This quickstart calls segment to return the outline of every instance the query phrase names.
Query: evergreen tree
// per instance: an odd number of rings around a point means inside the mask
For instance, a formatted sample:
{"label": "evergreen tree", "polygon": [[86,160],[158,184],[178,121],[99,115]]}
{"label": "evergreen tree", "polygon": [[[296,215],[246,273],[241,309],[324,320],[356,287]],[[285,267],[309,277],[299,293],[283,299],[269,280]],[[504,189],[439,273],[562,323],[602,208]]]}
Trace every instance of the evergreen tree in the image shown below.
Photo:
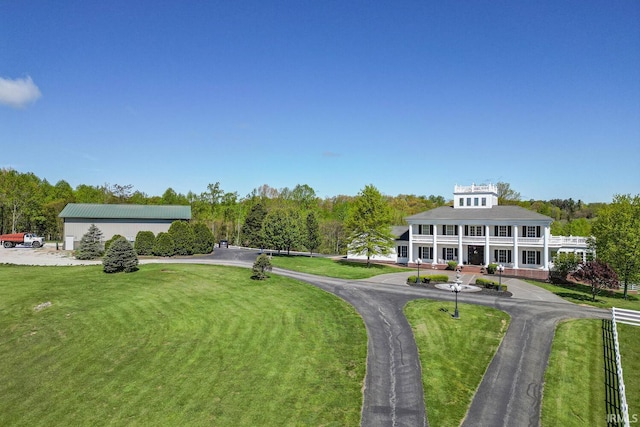
{"label": "evergreen tree", "polygon": [[392,213],[386,200],[378,190],[372,185],[368,185],[357,195],[345,224],[348,232],[348,251],[357,254],[363,254],[367,256],[367,266],[370,266],[370,258],[376,255],[388,255],[391,251],[395,244],[395,238],[391,232],[391,223]]}
{"label": "evergreen tree", "polygon": [[139,231],[136,237],[135,244],[135,250],[138,255],[151,255],[153,250],[155,239],[154,233],[151,231]]}
{"label": "evergreen tree", "polygon": [[102,242],[101,244],[102,233],[98,227],[92,223],[88,230],[81,239],[79,247],[75,254],[75,258],[82,260],[90,260],[99,258],[103,255]]}
{"label": "evergreen tree", "polygon": [[156,237],[152,251],[153,255],[165,257],[169,257],[175,255],[175,244],[173,238],[169,233],[165,232],[160,232]]}
{"label": "evergreen tree", "polygon": [[252,206],[241,229],[242,239],[242,245],[249,247],[261,247],[265,244],[262,240],[262,231],[263,223],[267,213],[262,203],[257,203]]}
{"label": "evergreen tree", "polygon": [[193,225],[194,237],[194,253],[199,254],[208,254],[212,252],[214,247],[214,237],[212,232],[206,224],[202,223],[197,223]]}
{"label": "evergreen tree", "polygon": [[138,270],[138,265],[139,261],[136,253],[130,242],[121,236],[112,243],[106,252],[103,262],[103,271],[106,273],[127,272],[133,272]]}
{"label": "evergreen tree", "polygon": [[314,251],[314,250],[318,248],[320,245],[321,240],[318,221],[316,216],[313,212],[307,213],[306,222],[306,238],[305,245],[310,252],[311,257]]}
{"label": "evergreen tree", "polygon": [[195,235],[190,224],[184,221],[177,220],[172,223],[168,231],[168,232],[173,238],[175,246],[175,255],[192,255],[194,252]]}
{"label": "evergreen tree", "polygon": [[269,258],[266,254],[262,254],[257,257],[252,270],[254,274],[252,275],[252,279],[257,280],[263,280],[269,277],[266,272],[272,270],[272,266]]}
{"label": "evergreen tree", "polygon": [[122,237],[124,237],[118,234],[116,234],[113,236],[108,240],[104,243],[104,247],[105,253],[106,253],[113,242],[118,239]]}

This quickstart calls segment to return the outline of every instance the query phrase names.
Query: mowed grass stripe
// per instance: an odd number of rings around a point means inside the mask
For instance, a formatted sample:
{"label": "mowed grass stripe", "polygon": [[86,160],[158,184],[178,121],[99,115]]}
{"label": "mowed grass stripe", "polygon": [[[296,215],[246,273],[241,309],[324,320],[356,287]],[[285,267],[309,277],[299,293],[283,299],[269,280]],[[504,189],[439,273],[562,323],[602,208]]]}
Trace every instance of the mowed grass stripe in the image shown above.
{"label": "mowed grass stripe", "polygon": [[[366,334],[362,320],[350,306],[328,293],[277,275],[265,282],[253,282],[247,269],[190,265],[147,265],[135,274],[104,275],[98,267],[0,267],[0,330],[2,334],[0,356],[4,362],[0,368],[0,425],[121,424],[140,425],[359,425],[366,357]],[[28,272],[32,280],[25,284],[13,284],[9,278]],[[45,300],[54,305],[36,314],[32,308]]]}
{"label": "mowed grass stripe", "polygon": [[408,303],[404,310],[411,325],[419,351],[426,408],[429,424],[435,426],[459,426],[468,409],[487,368],[508,328],[510,318],[507,313],[492,308],[468,304],[459,304],[460,320],[451,319],[454,312],[454,303],[428,300],[415,300]]}

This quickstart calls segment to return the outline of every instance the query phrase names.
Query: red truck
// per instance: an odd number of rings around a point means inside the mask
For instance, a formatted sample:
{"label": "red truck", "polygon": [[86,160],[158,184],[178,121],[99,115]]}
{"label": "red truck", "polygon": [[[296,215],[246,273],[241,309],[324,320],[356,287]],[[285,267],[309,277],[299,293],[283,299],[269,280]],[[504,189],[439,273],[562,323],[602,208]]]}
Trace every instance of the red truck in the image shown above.
{"label": "red truck", "polygon": [[29,247],[38,248],[44,245],[44,237],[39,237],[33,233],[15,233],[9,234],[0,235],[0,243],[6,248],[12,248],[18,245],[24,245]]}

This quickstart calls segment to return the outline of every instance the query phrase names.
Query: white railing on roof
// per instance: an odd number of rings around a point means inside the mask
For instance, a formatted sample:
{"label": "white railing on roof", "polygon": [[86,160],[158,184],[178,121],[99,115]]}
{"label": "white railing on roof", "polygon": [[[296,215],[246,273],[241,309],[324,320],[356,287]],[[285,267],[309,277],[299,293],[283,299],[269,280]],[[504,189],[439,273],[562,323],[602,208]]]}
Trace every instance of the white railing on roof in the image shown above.
{"label": "white railing on roof", "polygon": [[587,237],[571,236],[551,236],[549,241],[550,245],[555,246],[578,246],[582,247],[587,245]]}
{"label": "white railing on roof", "polygon": [[497,193],[497,186],[492,184],[478,185],[473,184],[470,186],[464,186],[454,185],[454,193],[465,193],[486,192],[490,192]]}

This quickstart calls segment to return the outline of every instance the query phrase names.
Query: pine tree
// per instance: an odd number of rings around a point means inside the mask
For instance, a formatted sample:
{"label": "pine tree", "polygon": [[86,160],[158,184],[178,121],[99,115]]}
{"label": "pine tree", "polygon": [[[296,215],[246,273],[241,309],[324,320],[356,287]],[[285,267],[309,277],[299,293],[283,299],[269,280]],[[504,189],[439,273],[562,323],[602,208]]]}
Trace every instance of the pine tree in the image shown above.
{"label": "pine tree", "polygon": [[127,272],[133,272],[138,270],[138,265],[139,261],[136,252],[130,243],[122,236],[114,241],[106,252],[103,262],[103,270],[106,273]]}
{"label": "pine tree", "polygon": [[251,207],[241,231],[242,237],[242,245],[249,247],[261,247],[265,244],[262,240],[262,231],[263,223],[267,213],[264,207],[260,202]]}
{"label": "pine tree", "polygon": [[253,272],[252,279],[257,280],[263,280],[269,277],[266,272],[272,270],[272,266],[269,257],[265,254],[260,254],[257,258],[253,266]]}
{"label": "pine tree", "polygon": [[91,260],[99,258],[103,255],[102,242],[101,244],[102,232],[95,224],[91,224],[88,230],[81,239],[79,247],[75,254],[75,257],[80,260]]}

